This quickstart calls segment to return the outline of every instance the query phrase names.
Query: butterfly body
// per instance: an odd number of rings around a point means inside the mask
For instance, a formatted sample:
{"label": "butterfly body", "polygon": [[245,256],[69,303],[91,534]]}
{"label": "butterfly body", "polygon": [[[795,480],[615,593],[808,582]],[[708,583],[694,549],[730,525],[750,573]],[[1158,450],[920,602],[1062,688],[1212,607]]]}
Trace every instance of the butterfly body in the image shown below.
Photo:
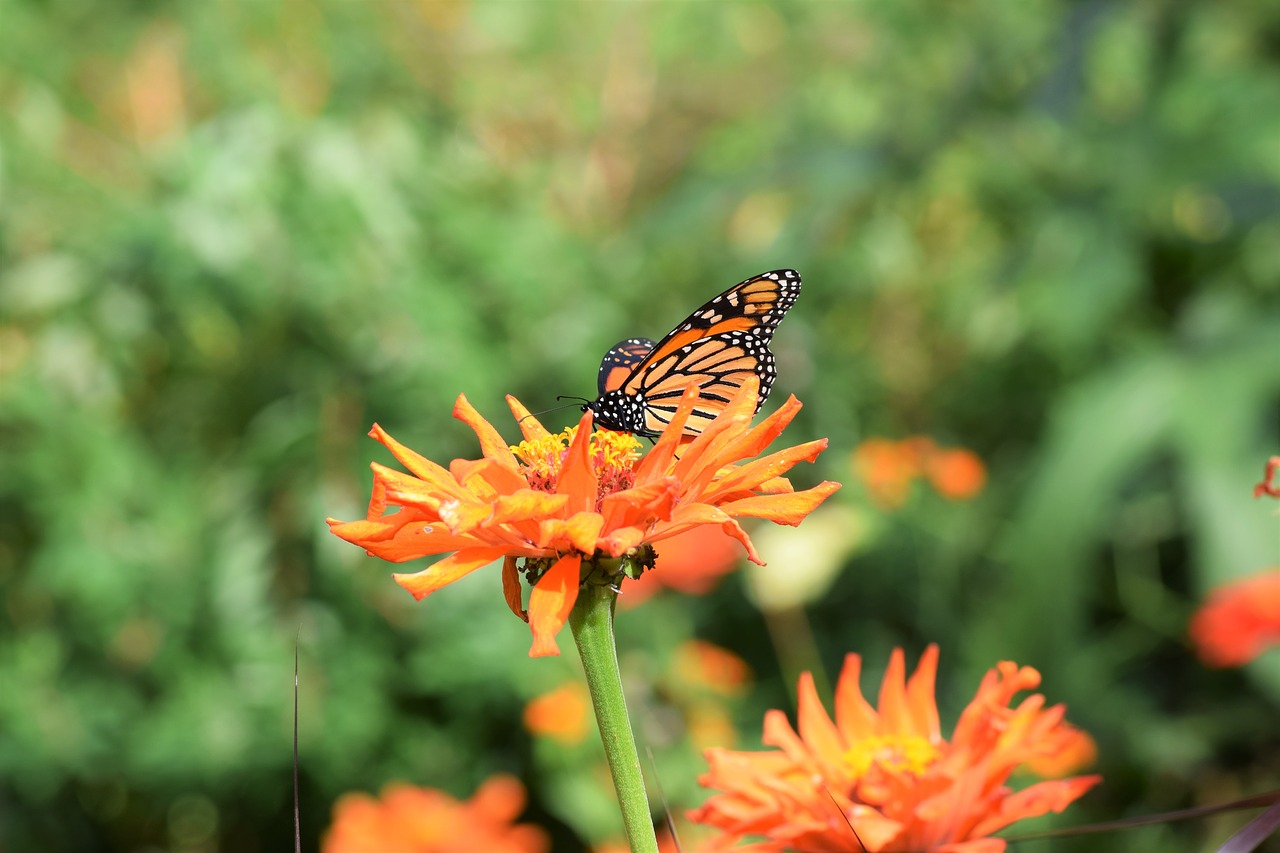
{"label": "butterfly body", "polygon": [[699,387],[699,395],[684,432],[696,435],[722,410],[747,377],[754,374],[759,380],[759,405],[764,403],[776,375],[775,361],[769,346],[774,330],[800,294],[801,278],[793,269],[771,271],[743,281],[703,305],[657,344],[642,338],[627,339],[612,347],[602,362],[598,378],[599,398],[583,408],[592,410],[597,427],[655,438],[670,420],[686,387],[692,382]]}

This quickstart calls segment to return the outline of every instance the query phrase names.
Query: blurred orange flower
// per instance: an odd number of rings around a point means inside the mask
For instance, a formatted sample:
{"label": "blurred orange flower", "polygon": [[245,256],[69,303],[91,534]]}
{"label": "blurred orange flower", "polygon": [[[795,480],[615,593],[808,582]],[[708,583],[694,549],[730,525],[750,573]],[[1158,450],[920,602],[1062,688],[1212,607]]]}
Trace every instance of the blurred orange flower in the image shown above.
{"label": "blurred orange flower", "polygon": [[[776,439],[801,407],[794,397],[755,427],[749,426],[758,400],[758,383],[750,380],[701,434],[689,441],[682,433],[697,398],[697,387],[687,389],[670,424],[644,458],[638,458],[638,442],[630,436],[606,431],[591,432],[592,415],[586,411],[577,426],[553,436],[513,396],[506,399],[526,439],[514,448],[460,395],[453,414],[475,430],[483,454],[480,460],[456,459],[447,470],[395,441],[376,424],[371,432],[410,472],[405,474],[374,463],[374,487],[365,521],[327,520],[333,533],[388,561],[403,562],[434,554],[452,554],[417,573],[393,575],[397,582],[419,599],[502,557],[504,595],[512,611],[529,622],[534,636],[530,656],[559,655],[555,639],[577,599],[579,585],[598,559],[642,554],[643,547],[706,524],[736,538],[752,561],[763,563],[737,519],[749,517],[796,525],[840,486],[830,481],[797,493],[783,475],[799,461],[812,461],[827,445],[825,438],[782,450],[747,463]],[[523,608],[516,558],[525,558],[524,573],[532,586],[527,613]]]}
{"label": "blurred orange flower", "polygon": [[528,824],[512,824],[525,806],[525,789],[515,777],[497,775],[484,782],[469,801],[462,802],[441,791],[402,784],[387,785],[380,799],[361,793],[344,794],[335,804],[333,820],[322,845],[322,853],[472,853],[483,850],[487,853],[546,853],[550,848],[549,836],[541,828]]}
{"label": "blurred orange flower", "polygon": [[1191,619],[1189,633],[1199,655],[1206,664],[1216,667],[1240,666],[1251,661],[1268,648],[1280,642],[1280,566],[1217,588]]}
{"label": "blurred orange flower", "polygon": [[912,445],[881,438],[871,438],[859,444],[853,453],[853,464],[855,472],[861,477],[875,502],[887,508],[896,508],[905,503],[910,485],[920,473],[918,456]]}
{"label": "blurred orange flower", "polygon": [[729,696],[737,696],[743,693],[752,676],[750,668],[742,658],[730,651],[714,644],[696,639],[683,642],[676,650],[673,666],[674,673],[685,683],[708,688],[715,692]]}
{"label": "blurred orange flower", "polygon": [[1030,761],[1055,756],[1078,745],[1077,730],[1063,722],[1064,706],[1044,707],[1044,697],[1035,693],[1011,708],[1014,694],[1039,686],[1037,671],[1006,661],[987,673],[949,740],[942,738],[934,693],[938,648],[930,645],[910,679],[906,679],[903,652],[895,649],[883,680],[877,709],[864,700],[858,684],[862,658],[850,653],[836,687],[834,723],[822,707],[809,672],[801,676],[798,693],[799,735],[779,710],[767,712],[763,742],[778,749],[771,752],[707,751],[711,771],[699,781],[719,791],[689,818],[721,829],[720,850],[749,835],[761,836],[783,848],[816,853],[830,851],[937,851],[941,853],[999,853],[1006,843],[990,835],[1017,820],[1062,810],[1099,781],[1098,775],[1040,782],[1015,793],[1004,784],[1012,771]]}
{"label": "blurred orange flower", "polygon": [[940,449],[930,437],[913,436],[899,441],[880,438],[869,439],[858,445],[853,454],[853,468],[864,482],[873,500],[884,508],[894,509],[906,502],[912,482],[920,477],[926,477],[943,497],[949,500],[967,500],[977,495],[986,483],[986,469],[980,458],[971,451],[962,448]]}
{"label": "blurred orange flower", "polygon": [[703,525],[668,539],[657,556],[654,568],[625,585],[626,594],[618,599],[619,606],[625,608],[641,603],[663,588],[669,588],[685,594],[704,594],[714,588],[721,577],[738,567],[744,552],[737,540],[716,527]]}
{"label": "blurred orange flower", "polygon": [[936,449],[925,457],[925,474],[941,496],[950,500],[967,500],[977,495],[985,485],[986,477],[986,469],[980,458],[970,450],[959,448],[954,449]]}
{"label": "blurred orange flower", "polygon": [[567,746],[578,744],[588,735],[591,720],[590,698],[584,685],[577,681],[571,681],[531,700],[524,709],[523,720],[526,729],[534,735],[547,737]]}

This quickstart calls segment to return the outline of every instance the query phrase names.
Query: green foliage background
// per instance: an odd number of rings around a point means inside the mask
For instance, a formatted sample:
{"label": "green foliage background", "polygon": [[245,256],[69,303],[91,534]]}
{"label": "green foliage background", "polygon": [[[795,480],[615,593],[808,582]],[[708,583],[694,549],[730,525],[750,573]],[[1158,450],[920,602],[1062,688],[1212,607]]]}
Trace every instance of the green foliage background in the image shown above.
{"label": "green foliage background", "polygon": [[[5,850],[281,850],[289,843],[293,648],[300,646],[304,837],[316,843],[337,794],[401,778],[466,796],[491,772],[516,772],[531,789],[530,814],[569,852],[618,834],[594,748],[535,743],[519,724],[523,703],[576,673],[567,631],[562,659],[529,661],[527,628],[505,610],[495,572],[483,571],[417,606],[387,578],[389,567],[328,536],[322,519],[363,514],[371,459],[390,460],[364,433],[373,420],[436,460],[476,455],[471,433],[449,415],[459,391],[514,438],[502,394],[545,409],[557,394],[591,394],[599,355],[624,335],[659,335],[707,298],[748,275],[788,265],[803,272],[805,292],[775,339],[781,375],[775,390],[806,402],[789,438],[830,437],[830,450],[798,482],[845,481],[833,503],[859,520],[841,571],[806,608],[815,643],[806,660],[833,677],[846,651],[866,655],[870,691],[892,647],[941,643],[944,724],[950,725],[985,669],[1004,658],[1039,668],[1047,697],[1098,739],[1103,783],[1057,825],[1201,804],[1280,787],[1280,664],[1273,655],[1241,671],[1206,671],[1186,645],[1186,618],[1211,585],[1280,563],[1276,509],[1248,495],[1280,442],[1280,4],[1175,2],[854,3],[298,2],[178,4],[0,0],[0,846]],[[694,635],[728,646],[751,662],[758,681],[731,709],[745,747],[757,746],[763,709],[791,707],[795,678],[738,573],[707,597],[666,596],[622,615],[619,634],[641,738],[654,746],[663,787],[677,809],[699,803],[701,762],[663,685],[674,648]],[[917,434],[976,450],[990,465],[991,482],[976,502],[949,504],[921,487],[898,513],[877,511],[850,471],[850,451],[866,437]],[[1238,817],[1051,845],[1054,849],[1198,851],[1229,834]]]}

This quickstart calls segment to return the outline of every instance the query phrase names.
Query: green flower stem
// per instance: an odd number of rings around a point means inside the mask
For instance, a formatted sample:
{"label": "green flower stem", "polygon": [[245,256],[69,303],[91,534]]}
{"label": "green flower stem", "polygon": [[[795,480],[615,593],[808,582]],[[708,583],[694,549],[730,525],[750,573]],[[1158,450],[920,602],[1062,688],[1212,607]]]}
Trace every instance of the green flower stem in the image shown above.
{"label": "green flower stem", "polygon": [[617,595],[609,586],[589,581],[580,590],[578,599],[569,616],[569,621],[580,655],[605,751],[621,809],[625,833],[632,853],[657,853],[658,849],[638,754],[625,703],[613,634],[613,610]]}

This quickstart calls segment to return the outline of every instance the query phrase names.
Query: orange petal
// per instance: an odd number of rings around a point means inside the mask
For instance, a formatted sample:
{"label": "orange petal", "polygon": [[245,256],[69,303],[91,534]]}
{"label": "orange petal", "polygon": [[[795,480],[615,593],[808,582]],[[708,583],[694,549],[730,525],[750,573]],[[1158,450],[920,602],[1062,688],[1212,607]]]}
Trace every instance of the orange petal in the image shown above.
{"label": "orange petal", "polygon": [[327,518],[326,521],[332,533],[349,542],[367,548],[367,543],[385,541],[393,538],[399,525],[379,520],[363,520],[351,522],[345,522],[332,518]]}
{"label": "orange petal", "polygon": [[502,496],[495,501],[493,508],[493,523],[506,523],[530,519],[542,520],[551,517],[558,517],[563,515],[569,502],[567,497],[526,488],[509,495]]}
{"label": "orange petal", "polygon": [[913,725],[914,733],[928,740],[940,739],[941,733],[935,691],[937,664],[940,650],[936,643],[931,643],[925,649],[915,671],[910,677],[906,686],[906,698]]}
{"label": "orange petal", "polygon": [[385,507],[389,505],[412,505],[434,512],[443,500],[475,500],[474,496],[465,489],[451,480],[447,487],[423,480],[413,475],[389,468],[375,462],[370,466],[374,473],[375,499]]}
{"label": "orange petal", "polygon": [[[717,471],[740,460],[753,458],[758,455],[781,434],[802,407],[801,403],[792,395],[779,409],[768,416],[759,424],[733,436],[732,440],[724,444],[706,460],[706,471]],[[705,482],[705,471],[697,476]]]}
{"label": "orange petal", "polygon": [[747,378],[725,407],[682,454],[674,469],[674,474],[685,482],[693,481],[700,476],[699,472],[709,471],[711,475],[725,465],[743,458],[740,454],[726,461],[722,456],[724,449],[738,441],[754,416],[758,400],[758,379],[752,376]]}
{"label": "orange petal", "polygon": [[504,560],[502,575],[502,581],[504,597],[513,614],[525,621],[529,621],[528,613],[522,607],[522,592],[516,564],[516,557],[508,554]]}
{"label": "orange petal", "polygon": [[461,488],[447,470],[398,442],[375,423],[368,434],[384,445],[402,465],[406,467],[413,475],[436,489],[455,496],[460,496]]}
{"label": "orange petal", "polygon": [[909,722],[905,685],[905,663],[903,651],[899,646],[893,650],[883,678],[877,704],[882,723],[886,730],[896,732],[907,731]]}
{"label": "orange petal", "polygon": [[762,735],[762,743],[782,750],[791,761],[802,771],[811,771],[810,751],[791,726],[785,713],[776,709],[772,709],[765,712]]}
{"label": "orange petal", "polygon": [[533,540],[540,547],[554,553],[563,553],[569,551],[575,551],[583,555],[594,553],[598,547],[598,539],[603,521],[596,512],[575,512],[570,520],[545,519],[538,522],[538,531]]}
{"label": "orange petal", "polygon": [[784,474],[801,461],[813,462],[828,446],[828,439],[820,439],[781,450],[732,469],[722,478],[712,481],[705,491],[704,498],[710,500],[723,493],[744,490],[756,490],[758,486]]}
{"label": "orange petal", "polygon": [[967,743],[975,741],[989,721],[991,709],[1007,707],[1013,695],[1022,690],[1035,688],[1040,682],[1039,672],[1029,667],[1019,667],[1012,662],[1004,661],[985,674],[972,700],[961,712],[953,731],[952,743]]}
{"label": "orange petal", "polygon": [[525,440],[532,441],[538,440],[548,437],[550,434],[542,424],[512,395],[507,395],[506,400],[511,411],[517,422]]}
{"label": "orange petal", "polygon": [[746,550],[748,559],[760,565],[765,565],[743,528],[731,517],[719,508],[701,503],[692,503],[678,507],[669,523],[660,526],[650,540],[656,541],[676,535],[700,524],[719,524],[723,531],[741,543]]}
{"label": "orange petal", "polygon": [[721,505],[721,509],[730,516],[737,518],[741,517],[760,518],[776,523],[796,526],[828,497],[841,487],[839,483],[826,481],[808,490],[787,494],[760,495],[741,499]]}
{"label": "orange petal", "polygon": [[491,499],[494,495],[507,494],[529,487],[527,479],[519,473],[512,471],[502,463],[489,458],[482,458],[478,460],[454,459],[450,465],[450,473],[455,479],[472,493],[484,499]]}
{"label": "orange petal", "polygon": [[460,394],[455,403],[453,414],[455,418],[461,420],[473,429],[477,436],[484,456],[513,471],[517,471],[517,463],[507,444],[493,426],[466,400],[465,395]]}
{"label": "orange petal", "polygon": [[507,549],[494,547],[475,547],[462,550],[417,573],[407,574],[399,573],[393,574],[394,580],[413,595],[418,600],[505,555]]}
{"label": "orange petal", "polygon": [[648,538],[646,531],[640,528],[627,526],[615,529],[606,535],[601,537],[597,541],[597,549],[613,557],[619,557],[633,548],[637,547]]}
{"label": "orange petal", "polygon": [[753,491],[760,494],[783,494],[796,491],[790,481],[784,477],[779,477],[773,479],[767,480],[756,486]]}
{"label": "orange petal", "polygon": [[[801,403],[792,395],[780,408],[727,446],[715,458],[708,460],[706,471],[718,471],[740,460],[755,458],[780,435],[802,407]],[[699,475],[700,482],[706,483],[706,472]]]}
{"label": "orange petal", "polygon": [[480,503],[473,501],[448,500],[441,504],[439,511],[440,520],[445,523],[452,534],[467,534],[490,519],[493,513],[493,507],[486,503]]}
{"label": "orange petal", "polygon": [[844,736],[850,742],[875,735],[879,733],[879,717],[876,711],[865,699],[860,687],[861,657],[855,653],[848,653],[846,657],[841,673],[838,679],[835,695],[835,710],[837,726]]}
{"label": "orange petal", "polygon": [[1064,777],[1096,762],[1098,751],[1097,744],[1091,736],[1067,723],[1062,723],[1059,736],[1054,740],[1054,745],[1044,754],[1035,756],[1026,762],[1026,769],[1036,775],[1051,779]]}
{"label": "orange petal", "polygon": [[669,519],[680,492],[680,483],[675,477],[666,477],[643,485],[605,496],[601,502],[601,511],[606,529],[635,525],[652,520],[664,521]]}
{"label": "orange petal", "polygon": [[[468,536],[453,536],[440,524],[429,524],[420,519],[413,519],[417,514],[404,510],[387,518],[395,521],[375,521],[341,522],[329,519],[331,532],[343,539],[364,548],[370,555],[398,563],[446,552],[451,552],[480,544],[475,538]],[[400,520],[400,515],[410,515],[404,521]]]}
{"label": "orange petal", "polygon": [[580,512],[563,521],[553,519],[542,522],[538,543],[540,547],[558,551],[574,550],[581,554],[588,555],[594,554],[597,549],[597,541],[602,529],[604,521],[600,514],[592,512]]}
{"label": "orange petal", "polygon": [[[817,693],[812,676],[809,672],[803,672],[798,680],[797,697],[797,725],[799,735],[819,762],[824,764],[824,777],[830,779],[842,779],[847,773],[837,764],[847,751],[850,745],[845,743],[838,730],[828,715]],[[829,758],[835,761],[823,760]]]}
{"label": "orange petal", "polygon": [[589,440],[591,433],[592,414],[589,410],[580,419],[577,431],[568,449],[556,486],[556,494],[565,495],[569,498],[569,510],[575,512],[594,510],[600,485],[590,460]]}
{"label": "orange petal", "polygon": [[[879,851],[897,839],[902,833],[905,825],[901,822],[887,817],[875,809],[865,806],[856,806],[852,815],[848,818],[856,833],[855,841],[865,846],[866,851]],[[943,848],[929,847],[930,853],[939,853]]]}
{"label": "orange petal", "polygon": [[681,448],[684,425],[692,411],[699,394],[698,384],[690,382],[686,387],[669,424],[663,431],[654,446],[636,465],[634,469],[635,480],[638,485],[649,482],[653,478],[667,476],[677,452]]}
{"label": "orange petal", "polygon": [[573,552],[559,559],[539,580],[531,592],[529,607],[529,620],[533,635],[533,643],[529,653],[530,657],[555,656],[561,654],[554,638],[565,623],[579,593],[581,556]]}
{"label": "orange petal", "polygon": [[1006,797],[1001,803],[997,811],[978,823],[971,834],[988,835],[1018,820],[1040,816],[1051,812],[1060,813],[1069,805],[1101,781],[1101,776],[1092,775],[1060,780],[1040,782]]}

